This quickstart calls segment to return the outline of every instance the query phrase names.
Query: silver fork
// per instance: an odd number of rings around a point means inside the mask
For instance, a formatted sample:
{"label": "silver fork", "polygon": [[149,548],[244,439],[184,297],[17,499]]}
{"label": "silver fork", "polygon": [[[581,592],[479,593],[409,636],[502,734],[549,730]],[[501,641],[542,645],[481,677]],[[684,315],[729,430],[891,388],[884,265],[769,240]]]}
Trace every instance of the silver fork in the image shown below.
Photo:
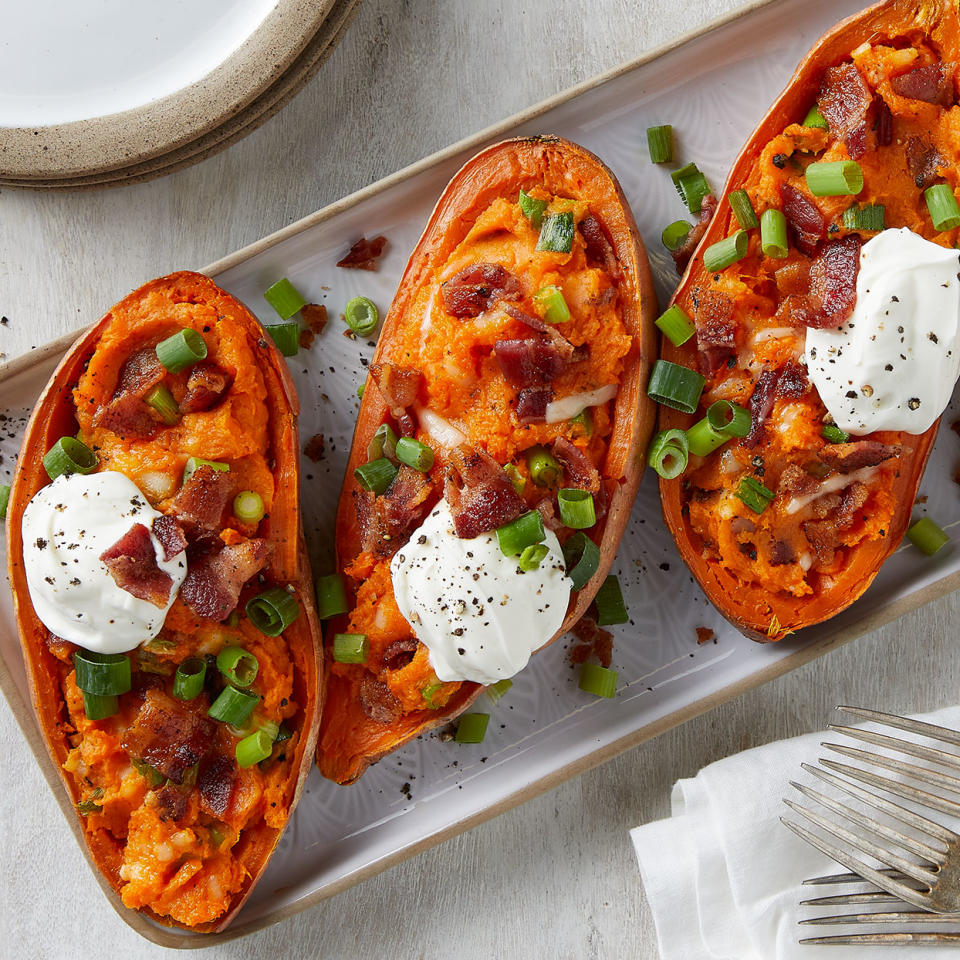
{"label": "silver fork", "polygon": [[[826,839],[806,827],[781,817],[789,829],[881,890],[923,910],[941,914],[960,913],[960,836],[942,825],[850,781],[854,781],[933,810],[960,817],[960,802],[849,764],[823,759],[819,760],[826,770],[803,763],[803,769],[868,807],[912,829],[915,835],[908,835],[802,783],[790,782],[799,792],[837,816],[832,820],[787,798],[784,803],[831,838]],[[960,777],[844,745],[824,743],[825,747],[847,756],[960,795]],[[877,745],[901,754],[929,761],[960,775],[960,756],[891,736],[845,726],[831,725],[830,729],[866,743]],[[862,708],[838,707],[843,713],[960,747],[960,733],[925,723]],[[864,854],[900,873],[885,872],[859,859]],[[927,941],[901,939],[929,934],[891,934],[903,943]],[[839,823],[840,818],[859,830],[855,831]],[[960,933],[941,935],[960,941]]]}

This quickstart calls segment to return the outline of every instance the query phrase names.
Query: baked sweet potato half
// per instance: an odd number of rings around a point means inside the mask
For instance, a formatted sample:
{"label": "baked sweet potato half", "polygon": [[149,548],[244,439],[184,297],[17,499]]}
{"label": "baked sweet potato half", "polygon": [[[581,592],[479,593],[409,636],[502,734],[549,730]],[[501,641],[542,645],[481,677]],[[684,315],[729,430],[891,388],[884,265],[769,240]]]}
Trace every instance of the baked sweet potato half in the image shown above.
{"label": "baked sweet potato half", "polygon": [[[861,596],[905,533],[942,410],[956,380],[956,215],[960,128],[955,69],[960,56],[960,31],[956,0],[887,0],[837,25],[817,43],[739,154],[719,202],[705,201],[703,221],[716,209],[672,301],[692,318],[697,335],[678,346],[663,338],[661,358],[700,372],[707,380],[695,416],[661,407],[661,428],[686,428],[716,401],[731,401],[749,414],[749,432],[691,460],[682,476],[660,480],[664,515],[684,560],[717,609],[739,629],[756,640],[771,641],[835,615]],[[935,289],[948,299],[943,310],[921,300]],[[944,283],[925,273],[935,261]],[[741,221],[732,207],[752,206]]]}
{"label": "baked sweet potato half", "polygon": [[33,704],[53,762],[77,811],[90,858],[126,906],[164,924],[202,932],[223,930],[260,878],[287,822],[312,764],[322,698],[319,632],[299,510],[298,402],[284,359],[247,309],[204,276],[183,271],[152,281],[130,294],[78,340],[58,367],[32,414],[18,463],[7,513],[10,581]]}
{"label": "baked sweet potato half", "polygon": [[[340,784],[355,781],[371,763],[423,732],[456,716],[489,684],[522,668],[530,654],[570,628],[587,610],[614,557],[635,497],[654,413],[644,389],[654,348],[655,301],[648,263],[629,208],[612,173],[585,149],[553,136],[511,140],[489,147],[467,162],[445,189],[410,259],[383,327],[362,400],[336,521],[336,562],[346,581],[347,609],[327,630],[327,698],[318,750],[320,771]],[[566,568],[582,561],[572,591]]]}

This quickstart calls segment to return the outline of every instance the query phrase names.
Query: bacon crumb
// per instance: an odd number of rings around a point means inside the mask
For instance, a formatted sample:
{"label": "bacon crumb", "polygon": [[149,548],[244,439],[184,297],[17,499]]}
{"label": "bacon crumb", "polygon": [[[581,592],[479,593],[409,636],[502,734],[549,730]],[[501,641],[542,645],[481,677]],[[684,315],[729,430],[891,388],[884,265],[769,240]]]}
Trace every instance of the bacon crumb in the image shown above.
{"label": "bacon crumb", "polygon": [[316,434],[309,439],[305,445],[303,453],[310,460],[315,463],[319,462],[323,457],[325,449],[325,442],[323,434]]}
{"label": "bacon crumb", "polygon": [[379,235],[370,240],[362,237],[352,245],[349,251],[336,265],[341,268],[360,269],[372,271],[377,269],[377,262],[384,250],[387,240],[385,236]]}
{"label": "bacon crumb", "polygon": [[698,645],[703,645],[716,639],[716,633],[710,628],[700,626],[696,627],[697,641]]}

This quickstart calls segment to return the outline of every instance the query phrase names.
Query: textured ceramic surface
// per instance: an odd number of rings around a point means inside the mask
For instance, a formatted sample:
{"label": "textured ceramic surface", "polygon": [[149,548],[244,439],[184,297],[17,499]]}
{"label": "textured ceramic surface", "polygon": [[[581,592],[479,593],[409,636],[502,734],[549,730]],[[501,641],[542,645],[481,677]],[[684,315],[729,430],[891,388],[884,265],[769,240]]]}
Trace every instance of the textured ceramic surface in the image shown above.
{"label": "textured ceramic surface", "polygon": [[[614,665],[621,679],[615,699],[601,701],[578,691],[563,640],[536,656],[497,706],[479,702],[493,717],[484,744],[466,747],[429,735],[382,761],[352,787],[338,787],[313,774],[275,858],[230,935],[242,934],[333,893],[442,838],[476,823],[748,686],[756,684],[926,598],[956,585],[960,576],[960,551],[949,547],[932,560],[905,546],[893,556],[863,599],[829,624],[770,647],[748,642],[714,612],[687,573],[661,520],[655,477],[646,477],[614,568],[620,574],[632,622],[615,629]],[[583,143],[610,165],[621,181],[650,251],[662,301],[676,283],[672,262],[658,245],[662,225],[684,215],[666,170],[648,164],[644,132],[653,122],[673,122],[682,158],[696,160],[718,188],[737,150],[809,46],[837,18],[860,7],[854,0],[781,0],[658,57],[496,134],[553,132]],[[461,161],[479,145],[465,149],[392,178],[212,267],[213,276],[268,323],[275,320],[261,292],[279,276],[288,276],[308,298],[327,305],[331,323],[312,348],[290,361],[303,409],[302,436],[323,432],[327,447],[320,463],[303,460],[305,523],[315,571],[329,570],[333,514],[357,407],[355,389],[363,379],[373,344],[345,339],[339,313],[350,296],[367,294],[384,310],[436,198]],[[938,441],[922,489],[928,512],[951,530],[960,524],[960,511],[951,474],[960,453],[960,440],[946,428]],[[38,394],[57,357],[41,357],[16,379],[0,368],[0,405],[9,415],[0,448],[8,464],[23,425],[14,412]],[[0,653],[10,675],[0,679],[15,712],[26,687],[12,624],[9,597],[0,591]],[[360,234],[386,233],[391,243],[377,273],[338,270],[333,264]],[[696,626],[715,629],[717,644],[696,645]],[[180,935],[157,931],[147,934],[163,943],[175,943]],[[124,291],[104,291],[104,307]],[[955,418],[956,400],[944,423]]]}
{"label": "textured ceramic surface", "polygon": [[[52,123],[41,120],[15,125],[0,118],[0,178],[9,180],[77,177],[116,169],[148,160],[194,141],[239,112],[283,76],[321,26],[335,0],[234,0],[229,4],[202,5],[201,28],[217,32],[217,9],[234,16],[230,30],[219,24],[227,39],[215,45],[220,52],[212,55],[202,50],[202,39],[194,44],[189,25],[179,27],[182,51],[173,51],[179,65],[168,70],[183,85],[145,103],[141,98],[145,89],[160,90],[167,81],[161,77],[134,85],[140,105],[109,114]],[[167,4],[170,20],[159,35],[169,38],[162,48],[170,55],[178,28],[172,21],[182,11],[181,3]],[[8,117],[27,109],[26,98],[14,89],[7,107]],[[95,95],[89,91],[73,114],[89,112]],[[120,104],[123,91],[107,97],[100,83],[101,103]],[[131,14],[119,18],[133,28],[137,19]],[[208,71],[197,78],[192,75],[205,67]],[[54,104],[57,98],[51,93],[47,99]],[[45,110],[40,117],[54,115]],[[45,62],[46,52],[37,58]]]}

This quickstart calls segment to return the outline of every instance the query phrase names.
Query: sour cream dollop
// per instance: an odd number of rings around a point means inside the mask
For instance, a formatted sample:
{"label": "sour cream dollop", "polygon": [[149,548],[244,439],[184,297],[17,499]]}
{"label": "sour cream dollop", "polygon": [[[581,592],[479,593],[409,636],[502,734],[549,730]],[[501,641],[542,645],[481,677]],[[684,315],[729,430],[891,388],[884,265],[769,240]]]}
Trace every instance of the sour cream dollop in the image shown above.
{"label": "sour cream dollop", "polygon": [[960,371],[960,262],[957,251],[928,241],[907,228],[883,230],[861,247],[855,309],[849,321],[836,330],[808,329],[806,336],[806,358],[809,377],[839,428],[851,434],[861,435],[882,429],[916,434],[924,433],[945,410]]}
{"label": "sour cream dollop", "polygon": [[128,477],[116,471],[103,471],[88,475],[63,474],[36,493],[24,511],[22,529],[25,571],[31,600],[38,617],[54,635],[91,651],[106,653],[125,653],[158,634],[188,570],[184,551],[165,562],[163,548],[151,531],[151,536],[159,567],[174,580],[168,604],[162,609],[118,587],[100,556],[139,522],[152,531],[153,520],[160,515]]}
{"label": "sour cream dollop", "polygon": [[395,599],[417,638],[428,648],[431,665],[441,681],[467,680],[489,685],[517,673],[527,664],[529,656],[557,632],[566,614],[571,588],[559,542],[555,534],[547,530],[545,543],[549,551],[537,570],[520,572],[515,558],[504,557],[495,534],[485,534],[473,539],[460,539],[455,532],[453,519],[446,501],[442,499],[390,562]]}

